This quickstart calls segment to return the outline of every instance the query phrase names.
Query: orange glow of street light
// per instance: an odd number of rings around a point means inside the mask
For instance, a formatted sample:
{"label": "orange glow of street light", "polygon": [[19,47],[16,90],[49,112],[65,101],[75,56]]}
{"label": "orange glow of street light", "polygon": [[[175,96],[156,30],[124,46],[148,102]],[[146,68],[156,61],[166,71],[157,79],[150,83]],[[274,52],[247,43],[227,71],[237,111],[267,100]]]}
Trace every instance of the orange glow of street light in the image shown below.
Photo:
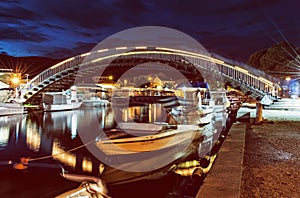
{"label": "orange glow of street light", "polygon": [[13,84],[17,85],[20,81],[21,80],[17,77],[13,77],[11,80]]}
{"label": "orange glow of street light", "polygon": [[290,77],[286,77],[285,79],[286,81],[290,81],[292,79]]}
{"label": "orange glow of street light", "polygon": [[15,73],[11,75],[10,78],[11,83],[15,86],[18,86],[21,82],[21,74],[17,73]]}

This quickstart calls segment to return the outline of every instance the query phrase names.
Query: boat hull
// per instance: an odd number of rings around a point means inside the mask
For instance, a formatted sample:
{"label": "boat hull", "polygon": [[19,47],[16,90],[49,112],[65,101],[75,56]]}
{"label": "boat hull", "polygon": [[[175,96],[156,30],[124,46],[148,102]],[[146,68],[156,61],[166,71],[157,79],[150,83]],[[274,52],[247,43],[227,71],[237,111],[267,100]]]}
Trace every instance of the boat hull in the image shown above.
{"label": "boat hull", "polygon": [[0,103],[0,116],[10,115],[23,114],[24,112],[24,108],[21,104],[15,103]]}
{"label": "boat hull", "polygon": [[201,134],[199,126],[189,125],[179,125],[177,129],[172,130],[151,135],[131,137],[132,138],[124,138],[103,140],[99,139],[96,143],[97,147],[101,150],[107,155],[133,154],[134,153],[149,152],[163,149],[179,145],[180,144],[189,144],[200,132]]}
{"label": "boat hull", "polygon": [[82,104],[82,102],[71,102],[73,103],[65,104],[47,104],[43,103],[44,112],[45,111],[47,112],[52,111],[59,111],[68,110],[72,110],[80,108],[80,107]]}
{"label": "boat hull", "polygon": [[197,158],[198,154],[197,147],[195,144],[190,144],[186,149],[182,149],[174,147],[170,147],[166,149],[158,151],[143,153],[124,155],[110,156],[110,163],[104,170],[100,178],[109,185],[117,185],[121,184],[134,182],[142,180],[157,179],[162,177],[166,175],[171,171],[173,166],[182,162],[190,158]]}

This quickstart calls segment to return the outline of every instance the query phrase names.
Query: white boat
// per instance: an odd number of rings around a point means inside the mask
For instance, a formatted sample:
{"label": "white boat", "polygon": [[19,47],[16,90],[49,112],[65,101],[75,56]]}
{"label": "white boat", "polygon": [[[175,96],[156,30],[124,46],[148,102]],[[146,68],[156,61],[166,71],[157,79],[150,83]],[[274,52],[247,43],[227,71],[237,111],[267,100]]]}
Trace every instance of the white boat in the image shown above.
{"label": "white boat", "polygon": [[42,106],[44,111],[55,111],[72,110],[80,108],[83,102],[77,99],[76,92],[76,88],[77,87],[73,86],[70,91],[72,92],[69,94],[68,95],[68,91],[62,92],[47,92],[43,93],[43,95]]}
{"label": "white boat", "polygon": [[208,124],[212,121],[214,109],[210,107],[206,107],[208,108],[204,108],[195,110],[188,110],[185,117],[187,118],[187,122],[190,123],[196,123],[200,126],[203,126]]}
{"label": "white boat", "polygon": [[79,94],[82,99],[83,103],[83,106],[88,107],[105,107],[109,105],[110,103],[108,99],[107,101],[108,96],[107,93],[108,93],[107,88],[104,88],[103,85],[85,84],[79,84],[77,85],[76,85],[78,92],[78,96]]}
{"label": "white boat", "polygon": [[[152,96],[152,94],[145,96],[141,96],[142,98],[133,97],[129,95],[126,97],[121,96],[126,99],[130,97],[130,102],[146,106],[143,110],[133,110],[133,112],[139,111],[145,113],[145,116],[139,116],[144,117],[150,116],[148,120],[136,119],[137,115],[122,115],[120,119],[115,118],[118,122],[118,126],[115,128],[98,137],[96,144],[98,148],[108,155],[118,155],[139,153],[156,151],[176,146],[190,142],[195,138],[199,138],[203,126],[211,122],[213,110],[209,105],[202,105],[201,92],[197,89],[192,89],[189,91],[185,90],[184,97],[181,101],[175,101],[175,106],[168,107],[178,98],[176,96],[172,96],[165,98],[162,96]],[[151,105],[147,109],[147,103],[155,103],[158,101],[163,104],[163,109],[152,109],[156,112],[160,112],[161,115],[164,108],[167,112],[166,121],[160,122],[153,120],[158,117],[146,111],[155,107]],[[117,95],[118,97],[112,99],[118,100],[116,103],[118,110],[118,103],[125,103],[120,101],[120,95]],[[184,106],[178,106],[176,105],[184,102]],[[120,110],[127,113],[130,109]],[[139,99],[139,102],[133,102],[135,98]],[[113,115],[118,116],[117,111]],[[128,117],[132,117],[130,122],[126,122],[131,119]],[[191,93],[188,97],[186,93]]]}
{"label": "white boat", "polygon": [[[141,97],[117,95],[112,100],[112,108],[118,110],[114,112],[114,117],[118,124],[116,128],[101,132],[96,141],[95,146],[101,151],[99,156],[103,156],[103,151],[105,161],[109,166],[103,172],[102,179],[110,184],[118,184],[147,179],[160,177],[169,171],[171,166],[180,162],[192,156],[199,156],[199,148],[204,155],[209,153],[212,147],[211,145],[220,133],[220,129],[214,127],[215,123],[221,123],[214,115],[215,111],[214,107],[208,98],[199,96],[201,93],[198,88],[192,88],[188,90],[185,89],[183,95],[180,91],[173,95],[166,97],[149,95],[139,96]],[[130,105],[141,105],[143,108],[136,108]],[[165,121],[157,120],[160,115],[164,115],[159,118],[165,118]],[[157,101],[161,108],[155,109]],[[168,113],[164,113],[163,108]]]}
{"label": "white boat", "polygon": [[149,152],[165,149],[183,144],[187,144],[191,143],[194,138],[200,135],[200,130],[199,126],[193,125],[178,125],[174,130],[173,126],[169,125],[166,123],[118,123],[118,128],[106,132],[106,136],[98,137],[96,143],[97,147],[103,151],[107,155],[134,154],[134,153]]}
{"label": "white boat", "polygon": [[229,109],[234,112],[237,112],[238,110],[241,106],[248,98],[249,93],[244,94],[237,90],[231,89],[226,92],[227,97],[230,102],[230,107]]}
{"label": "white boat", "polygon": [[123,155],[119,155],[107,156],[108,160],[109,158],[108,164],[101,175],[101,179],[108,185],[115,185],[127,183],[136,182],[142,180],[156,179],[162,177],[166,175],[172,171],[172,166],[179,163],[183,162],[191,156],[193,155],[197,155],[197,148],[196,144],[197,140],[194,141],[194,142],[184,147],[180,145],[171,147],[167,149],[154,151]]}
{"label": "white boat", "polygon": [[105,198],[109,198],[111,197],[107,195],[107,189],[105,184],[99,178],[92,176],[64,173],[64,171],[61,175],[65,178],[69,180],[77,182],[81,182],[81,184],[78,188],[74,189],[71,190],[57,196],[55,197],[58,198],[85,198],[92,197]]}
{"label": "white boat", "polygon": [[70,102],[72,103],[62,104],[47,104],[43,103],[43,107],[44,111],[59,111],[68,110],[72,110],[80,108],[80,107],[82,104],[82,102]]}
{"label": "white boat", "polygon": [[43,93],[43,101],[42,106],[44,111],[55,111],[72,110],[80,108],[83,102],[82,101],[72,100],[66,96],[66,95],[61,92],[45,92],[47,93]]}
{"label": "white boat", "polygon": [[194,125],[178,125],[177,128],[173,129],[162,123],[137,123],[133,124],[125,123],[119,123],[123,131],[115,129],[104,138],[98,138],[96,145],[105,155],[105,161],[108,165],[104,170],[101,177],[108,185],[113,185],[156,178],[159,178],[169,173],[170,169],[173,165],[181,162],[185,160],[190,156],[197,155],[197,145],[202,141],[205,131],[201,130],[204,128]]}
{"label": "white boat", "polygon": [[194,88],[185,88],[181,90],[182,92],[180,98],[181,98],[179,103],[182,103],[182,105],[173,107],[171,111],[172,114],[178,123],[182,123],[197,124],[200,126],[203,126],[209,124],[212,120],[215,109],[211,102],[211,99],[209,99],[205,96],[208,92],[209,91],[205,88],[196,88],[192,87]]}
{"label": "white boat", "polygon": [[0,105],[0,116],[11,115],[19,114],[23,114],[24,112],[24,108],[22,104],[16,103],[11,103],[1,102]]}

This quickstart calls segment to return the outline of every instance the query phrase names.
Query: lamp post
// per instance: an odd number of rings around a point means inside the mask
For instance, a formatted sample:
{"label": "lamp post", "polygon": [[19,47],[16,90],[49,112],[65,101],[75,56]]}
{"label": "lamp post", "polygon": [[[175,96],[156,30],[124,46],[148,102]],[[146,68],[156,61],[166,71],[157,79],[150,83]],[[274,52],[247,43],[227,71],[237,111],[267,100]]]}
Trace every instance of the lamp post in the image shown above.
{"label": "lamp post", "polygon": [[20,75],[18,74],[13,74],[11,77],[11,81],[15,90],[15,98],[18,98],[19,97],[18,88],[20,81]]}

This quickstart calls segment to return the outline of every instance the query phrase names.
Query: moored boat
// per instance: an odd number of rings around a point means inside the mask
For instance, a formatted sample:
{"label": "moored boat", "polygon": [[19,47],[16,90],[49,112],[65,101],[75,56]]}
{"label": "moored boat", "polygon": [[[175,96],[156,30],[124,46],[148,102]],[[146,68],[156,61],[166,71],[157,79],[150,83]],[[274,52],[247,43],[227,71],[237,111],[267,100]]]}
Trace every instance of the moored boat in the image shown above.
{"label": "moored boat", "polygon": [[[211,100],[219,97],[207,96],[207,89],[195,88],[188,88],[188,89],[172,91],[170,95],[164,95],[160,94],[154,95],[150,92],[143,92],[136,89],[130,90],[126,90],[127,95],[117,92],[112,99],[112,106],[114,118],[118,125],[108,130],[103,130],[96,140],[95,146],[100,152],[99,156],[103,157],[103,163],[109,165],[104,170],[101,178],[109,184],[117,184],[159,177],[167,173],[173,165],[181,162],[191,157],[198,159],[209,153],[213,144],[217,139],[222,129],[223,128],[215,127],[215,123],[222,125],[221,117],[227,119],[221,112],[217,119],[214,114],[220,112],[214,108],[216,106],[221,109],[226,109],[224,103],[211,102]],[[226,96],[225,93],[220,96]],[[214,95],[216,93],[209,93]]]}
{"label": "moored boat", "polygon": [[174,96],[154,95],[135,96],[130,96],[116,95],[112,100],[112,106],[114,119],[117,123],[117,126],[107,130],[103,130],[96,140],[95,145],[99,152],[99,156],[104,156],[103,163],[109,165],[104,170],[101,178],[106,182],[112,184],[126,183],[143,179],[147,179],[155,177],[160,177],[170,171],[169,168],[175,163],[180,162],[192,154],[196,155],[198,142],[201,142],[205,133],[202,126],[195,124],[188,123],[184,124],[178,124],[171,114],[169,106],[164,106],[172,100],[177,98]]}
{"label": "moored boat", "polygon": [[110,198],[107,194],[107,189],[104,183],[99,178],[92,176],[74,174],[64,173],[64,171],[61,175],[65,178],[69,180],[77,182],[81,182],[80,186],[78,188],[74,189],[71,190],[57,196],[55,197],[58,198],[82,198],[91,197],[106,198]]}
{"label": "moored boat", "polygon": [[[44,111],[55,111],[72,110],[80,108],[81,104],[82,106],[82,101],[77,98],[76,93],[76,88],[77,87],[73,86],[70,91],[60,92],[47,92],[43,93],[43,96],[42,107]],[[67,93],[70,92],[72,93]]]}
{"label": "moored boat", "polygon": [[[113,107],[116,102],[115,112],[114,115],[118,125],[117,127],[109,130],[97,138],[96,144],[98,148],[108,155],[120,155],[155,151],[164,149],[183,144],[190,144],[195,137],[200,138],[202,127],[210,123],[212,119],[212,114],[214,110],[207,101],[204,103],[202,99],[207,89],[192,88],[184,91],[183,97],[177,97],[173,91],[171,95],[165,96],[161,94],[153,96],[153,94],[146,92],[141,96],[136,96],[132,94],[122,95],[121,96],[119,91],[117,97],[113,98]],[[156,113],[153,115],[149,112],[152,108]],[[138,112],[143,112],[145,115],[134,115]],[[137,109],[134,105],[140,105],[141,107]],[[120,103],[125,104],[125,106],[120,106]],[[130,116],[128,112],[133,112]],[[131,93],[130,90],[125,93]],[[121,99],[126,101],[121,102]]]}
{"label": "moored boat", "polygon": [[108,101],[109,96],[108,95],[109,89],[102,86],[91,84],[78,84],[76,85],[78,92],[77,96],[78,95],[81,96],[83,103],[82,105],[86,107],[105,107],[109,105],[110,103],[109,99]]}
{"label": "moored boat", "polygon": [[16,103],[11,103],[1,102],[0,105],[0,116],[11,115],[19,114],[23,114],[24,112],[24,108],[22,104]]}
{"label": "moored boat", "polygon": [[96,145],[107,155],[133,154],[134,153],[149,152],[164,149],[182,144],[190,144],[194,137],[200,134],[200,130],[199,126],[193,125],[178,125],[175,130],[171,125],[165,123],[119,123],[118,129],[114,129],[106,132],[106,136],[98,137]]}
{"label": "moored boat", "polygon": [[181,93],[179,99],[179,106],[173,106],[171,112],[176,120],[180,123],[195,123],[199,125],[199,126],[203,126],[208,124],[212,121],[214,110],[215,110],[210,98],[208,98],[208,90],[205,88],[200,88],[196,87],[196,88],[192,87],[194,88],[183,88],[181,89]]}
{"label": "moored boat", "polygon": [[[82,105],[82,101],[72,101],[68,99],[67,98],[65,95],[60,92],[52,92],[50,93],[44,93],[44,97],[53,97],[53,102],[45,102],[45,100],[42,104],[44,111],[56,111],[71,110],[78,109]],[[57,97],[58,98],[62,98],[62,100],[61,102],[57,102]],[[55,100],[56,102],[54,102]]]}

